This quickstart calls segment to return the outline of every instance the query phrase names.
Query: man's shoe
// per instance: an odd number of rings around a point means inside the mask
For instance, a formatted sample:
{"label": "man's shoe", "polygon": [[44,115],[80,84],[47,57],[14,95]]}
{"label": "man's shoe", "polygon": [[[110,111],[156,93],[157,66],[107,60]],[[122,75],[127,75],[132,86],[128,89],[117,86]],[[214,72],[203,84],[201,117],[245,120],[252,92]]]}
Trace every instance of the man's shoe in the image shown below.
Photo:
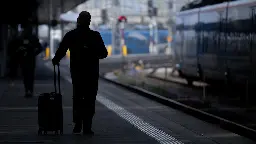
{"label": "man's shoe", "polygon": [[8,84],[12,87],[15,85],[14,82],[15,81],[12,81]]}
{"label": "man's shoe", "polygon": [[25,96],[26,98],[30,98],[33,97],[32,91],[31,93],[30,91],[26,93]]}
{"label": "man's shoe", "polygon": [[93,136],[94,134],[95,133],[91,130],[84,130],[83,133],[84,135],[88,135]]}
{"label": "man's shoe", "polygon": [[77,134],[81,133],[82,127],[82,125],[80,124],[75,124],[75,126],[73,130],[74,135],[75,134]]}

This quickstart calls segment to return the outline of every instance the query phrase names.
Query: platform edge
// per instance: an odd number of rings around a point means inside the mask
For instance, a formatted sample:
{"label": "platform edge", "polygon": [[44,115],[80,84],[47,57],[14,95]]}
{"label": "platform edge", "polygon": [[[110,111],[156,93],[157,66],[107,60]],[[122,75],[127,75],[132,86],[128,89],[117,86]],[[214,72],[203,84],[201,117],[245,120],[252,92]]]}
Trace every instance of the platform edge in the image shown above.
{"label": "platform edge", "polygon": [[121,83],[104,77],[104,75],[100,75],[100,79],[105,80],[103,81],[109,82],[124,88],[128,90],[136,93],[165,105],[175,109],[180,110],[185,113],[190,115],[207,122],[210,123],[218,125],[222,128],[230,131],[237,134],[248,138],[252,140],[256,141],[256,130],[254,130],[234,122],[225,119],[197,109],[191,107],[178,102],[164,97],[154,93],[148,91],[144,89],[126,84]]}

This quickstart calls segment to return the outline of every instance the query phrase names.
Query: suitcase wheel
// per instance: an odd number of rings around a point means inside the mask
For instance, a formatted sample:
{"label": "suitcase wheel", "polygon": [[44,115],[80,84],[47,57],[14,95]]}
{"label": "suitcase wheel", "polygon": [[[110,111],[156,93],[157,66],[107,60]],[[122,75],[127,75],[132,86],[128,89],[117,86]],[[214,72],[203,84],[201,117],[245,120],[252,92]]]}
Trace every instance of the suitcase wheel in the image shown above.
{"label": "suitcase wheel", "polygon": [[55,130],[55,135],[58,135],[59,134],[58,129],[56,132]]}
{"label": "suitcase wheel", "polygon": [[42,135],[43,134],[43,130],[39,128],[38,133],[38,135]]}
{"label": "suitcase wheel", "polygon": [[47,135],[47,131],[44,131],[44,135]]}

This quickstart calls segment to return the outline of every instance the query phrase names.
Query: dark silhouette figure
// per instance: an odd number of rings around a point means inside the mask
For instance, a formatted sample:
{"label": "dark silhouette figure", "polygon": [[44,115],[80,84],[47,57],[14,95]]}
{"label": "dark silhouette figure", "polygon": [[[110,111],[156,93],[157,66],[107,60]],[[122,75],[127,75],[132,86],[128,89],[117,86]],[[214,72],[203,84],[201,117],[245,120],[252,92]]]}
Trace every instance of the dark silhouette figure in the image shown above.
{"label": "dark silhouette figure", "polygon": [[13,36],[13,38],[9,41],[8,46],[9,63],[9,71],[8,75],[10,79],[12,82],[13,84],[13,82],[17,76],[18,69],[19,65],[18,61],[19,62],[18,56],[19,57],[17,52],[18,48],[18,38],[17,36]]}
{"label": "dark silhouette figure", "polygon": [[65,56],[68,49],[70,50],[70,69],[73,87],[73,122],[76,123],[72,133],[80,133],[83,127],[83,133],[91,135],[94,134],[91,128],[92,124],[92,120],[95,112],[95,102],[98,89],[99,67],[99,59],[103,59],[106,58],[108,53],[105,46],[101,36],[99,32],[91,30],[89,27],[91,20],[91,16],[89,12],[84,11],[79,14],[77,21],[77,28],[68,32],[63,38],[55,55],[52,61],[53,65],[57,65],[61,59]]}
{"label": "dark silhouette figure", "polygon": [[42,47],[40,43],[38,38],[34,35],[32,33],[32,26],[27,24],[23,25],[24,29],[20,36],[19,36],[12,41],[10,46],[12,49],[12,64],[13,64],[12,68],[13,72],[11,74],[13,79],[15,73],[17,69],[16,69],[19,63],[21,66],[23,77],[23,81],[25,89],[25,97],[31,97],[33,96],[34,84],[34,79],[36,60],[36,56],[42,51]]}

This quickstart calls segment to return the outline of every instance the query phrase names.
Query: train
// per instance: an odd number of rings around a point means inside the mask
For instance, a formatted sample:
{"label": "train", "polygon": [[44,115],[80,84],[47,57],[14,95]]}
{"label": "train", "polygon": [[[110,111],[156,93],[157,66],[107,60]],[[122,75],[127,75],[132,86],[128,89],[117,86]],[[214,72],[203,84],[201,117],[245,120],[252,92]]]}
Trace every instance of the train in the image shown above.
{"label": "train", "polygon": [[[125,43],[127,47],[128,54],[148,54],[149,52],[150,37],[149,30],[130,30],[128,29],[124,31]],[[162,44],[166,44],[167,47],[167,44],[168,30],[164,30],[158,30],[158,44],[160,44],[159,49],[160,49],[160,53],[165,53],[162,51],[164,51],[166,47],[162,47],[161,43]],[[112,45],[112,31],[110,30],[99,30],[100,33],[106,46],[111,45]],[[117,50],[114,50],[113,54],[120,54],[120,49],[115,49]]]}
{"label": "train", "polygon": [[207,5],[202,7],[192,8],[180,11],[176,15],[176,22],[174,33],[172,46],[173,50],[173,56],[176,70],[179,72],[180,76],[186,79],[189,85],[193,84],[194,81],[204,81],[210,83],[220,82],[220,81],[229,83],[240,84],[255,84],[256,80],[256,0],[238,0],[236,1],[229,1],[211,5]]}

